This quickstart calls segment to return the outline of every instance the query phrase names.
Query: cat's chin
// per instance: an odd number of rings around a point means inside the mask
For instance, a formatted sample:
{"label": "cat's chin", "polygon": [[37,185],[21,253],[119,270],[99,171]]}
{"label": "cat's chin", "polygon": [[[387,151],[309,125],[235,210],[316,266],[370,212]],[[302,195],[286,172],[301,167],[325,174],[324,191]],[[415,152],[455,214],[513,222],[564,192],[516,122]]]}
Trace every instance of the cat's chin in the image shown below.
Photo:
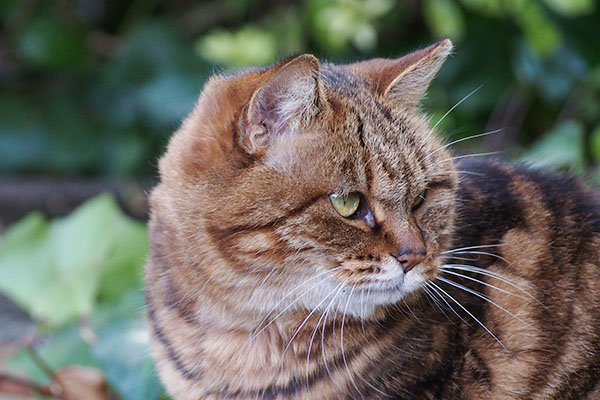
{"label": "cat's chin", "polygon": [[424,287],[429,279],[426,266],[421,265],[407,273],[402,273],[392,276],[387,279],[372,281],[366,284],[356,285],[348,283],[342,287],[330,281],[326,290],[330,293],[334,293],[337,287],[335,298],[328,298],[327,301],[312,299],[317,304],[303,304],[308,309],[318,309],[324,312],[329,310],[344,314],[348,317],[354,317],[364,319],[369,319],[377,309],[403,301]]}

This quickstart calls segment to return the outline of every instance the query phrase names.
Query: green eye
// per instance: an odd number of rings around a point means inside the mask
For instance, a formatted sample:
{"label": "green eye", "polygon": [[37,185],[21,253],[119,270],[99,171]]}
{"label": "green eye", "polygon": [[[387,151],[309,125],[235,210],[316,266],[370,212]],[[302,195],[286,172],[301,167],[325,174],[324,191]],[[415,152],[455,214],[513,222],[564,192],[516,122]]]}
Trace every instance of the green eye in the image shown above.
{"label": "green eye", "polygon": [[357,192],[352,192],[347,195],[331,194],[329,197],[333,207],[341,216],[346,218],[352,216],[356,212],[359,207],[360,203],[360,194]]}
{"label": "green eye", "polygon": [[411,208],[413,211],[419,208],[423,203],[425,199],[425,192],[416,197],[411,206]]}

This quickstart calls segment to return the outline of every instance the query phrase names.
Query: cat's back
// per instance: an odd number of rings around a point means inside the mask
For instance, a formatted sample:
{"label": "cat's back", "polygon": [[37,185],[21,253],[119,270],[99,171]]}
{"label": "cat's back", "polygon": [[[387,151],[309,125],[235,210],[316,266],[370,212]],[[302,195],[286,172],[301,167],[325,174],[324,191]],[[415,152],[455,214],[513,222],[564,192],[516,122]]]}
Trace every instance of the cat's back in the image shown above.
{"label": "cat's back", "polygon": [[[511,164],[496,160],[479,160],[460,163],[458,167],[461,176],[457,199],[459,216],[457,222],[461,234],[456,240],[469,246],[468,242],[497,241],[517,235],[526,233],[538,239],[543,237],[548,239],[547,246],[553,257],[578,264],[582,261],[588,260],[596,265],[600,264],[598,256],[600,249],[600,194],[584,184],[580,178],[569,175],[561,175],[517,164]],[[527,243],[533,238],[528,236]]]}
{"label": "cat's back", "polygon": [[[447,263],[450,273],[473,273],[470,278],[481,279],[487,284],[472,287],[490,300],[479,306],[479,317],[499,340],[490,345],[490,338],[472,337],[473,350],[467,354],[466,364],[477,362],[478,370],[494,377],[489,385],[471,380],[467,384],[467,392],[490,395],[497,398],[600,398],[600,198],[597,192],[586,186],[577,178],[492,160],[462,162],[458,167],[461,177],[457,200],[458,215],[453,249],[463,249],[451,254],[457,258]],[[470,295],[460,298],[467,303],[477,297]]]}

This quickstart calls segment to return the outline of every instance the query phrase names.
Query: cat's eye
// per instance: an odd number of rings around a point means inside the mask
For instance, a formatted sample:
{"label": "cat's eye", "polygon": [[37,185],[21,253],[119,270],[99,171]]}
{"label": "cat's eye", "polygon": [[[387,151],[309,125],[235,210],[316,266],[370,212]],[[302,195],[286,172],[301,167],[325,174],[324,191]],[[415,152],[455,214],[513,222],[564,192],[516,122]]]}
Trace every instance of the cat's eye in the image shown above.
{"label": "cat's eye", "polygon": [[361,195],[357,192],[352,192],[346,195],[334,194],[329,195],[330,200],[333,207],[341,216],[347,218],[351,216],[358,210],[360,203]]}
{"label": "cat's eye", "polygon": [[426,198],[425,196],[425,192],[423,192],[423,193],[417,196],[414,200],[411,206],[411,210],[414,211],[416,210],[422,205]]}

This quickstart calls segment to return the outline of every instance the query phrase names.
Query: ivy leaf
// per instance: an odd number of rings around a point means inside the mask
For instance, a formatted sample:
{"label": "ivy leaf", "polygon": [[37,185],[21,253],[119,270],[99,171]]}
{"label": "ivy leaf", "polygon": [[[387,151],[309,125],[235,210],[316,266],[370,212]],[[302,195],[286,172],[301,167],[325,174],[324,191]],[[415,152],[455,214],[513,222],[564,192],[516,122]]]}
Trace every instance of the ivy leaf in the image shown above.
{"label": "ivy leaf", "polygon": [[140,286],[141,269],[147,249],[145,243],[145,228],[123,215],[113,197],[108,195],[101,195],[83,204],[69,216],[49,222],[38,213],[32,214],[13,226],[0,241],[0,290],[27,311],[35,318],[52,326],[59,326],[78,317],[90,314],[100,294],[109,300],[115,300],[129,289]]}
{"label": "ivy leaf", "polygon": [[594,0],[542,0],[550,9],[563,16],[570,17],[575,17],[590,14],[594,12],[596,6]]}
{"label": "ivy leaf", "polygon": [[130,400],[153,400],[159,397],[164,391],[155,371],[154,363],[149,354],[149,336],[143,318],[137,319],[126,319],[114,320],[99,332],[99,337],[93,348],[93,354],[100,363],[107,376],[109,383],[121,394],[122,398]]}
{"label": "ivy leaf", "polygon": [[454,38],[459,38],[463,36],[465,29],[465,24],[462,12],[455,2],[448,0],[427,0],[424,4],[424,8],[423,13],[427,24],[436,37],[444,37],[448,36]]}
{"label": "ivy leaf", "polygon": [[556,169],[569,168],[577,172],[583,171],[584,155],[584,133],[581,125],[573,121],[568,121],[559,125],[551,131],[543,138],[534,144],[530,151],[528,151],[522,159],[540,167],[547,167]]}
{"label": "ivy leaf", "polygon": [[18,40],[18,51],[24,58],[41,67],[53,69],[71,69],[80,67],[85,63],[88,53],[85,41],[85,37],[80,30],[67,24],[47,16],[36,18],[31,24],[29,24]]}

